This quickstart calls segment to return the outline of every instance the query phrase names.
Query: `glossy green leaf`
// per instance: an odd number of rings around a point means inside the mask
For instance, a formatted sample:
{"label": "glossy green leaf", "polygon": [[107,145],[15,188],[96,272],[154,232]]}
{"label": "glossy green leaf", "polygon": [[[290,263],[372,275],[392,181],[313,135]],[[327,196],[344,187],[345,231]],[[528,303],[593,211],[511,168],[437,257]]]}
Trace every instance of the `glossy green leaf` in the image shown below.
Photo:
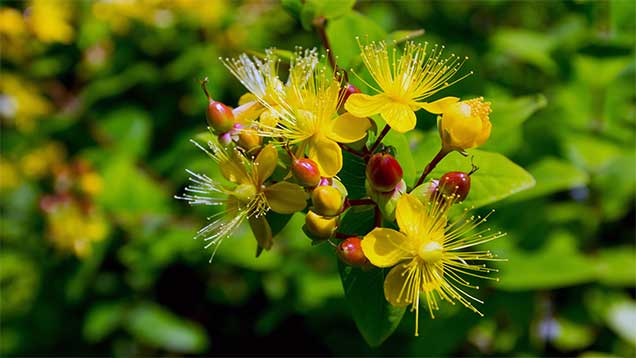
{"label": "glossy green leaf", "polygon": [[139,305],[131,310],[127,318],[126,326],[129,332],[139,340],[144,343],[153,347],[184,353],[196,353],[204,351],[208,346],[209,342],[205,330],[198,324],[183,319],[155,304],[146,303]]}
{"label": "glossy green leaf", "polygon": [[384,274],[384,270],[375,268],[366,271],[356,268],[351,267],[339,262],[339,269],[346,298],[352,311],[353,317],[360,332],[368,344],[373,347],[377,347],[389,337],[395,330],[398,326],[406,309],[391,306],[385,299],[383,290]]}

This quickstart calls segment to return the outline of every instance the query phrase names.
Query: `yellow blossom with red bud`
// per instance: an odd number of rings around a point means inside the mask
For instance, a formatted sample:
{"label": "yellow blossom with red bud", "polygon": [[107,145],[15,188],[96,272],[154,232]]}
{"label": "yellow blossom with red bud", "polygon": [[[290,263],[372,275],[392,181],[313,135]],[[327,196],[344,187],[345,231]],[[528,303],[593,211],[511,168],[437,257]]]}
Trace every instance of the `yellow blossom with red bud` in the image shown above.
{"label": "yellow blossom with red bud", "polygon": [[482,315],[473,305],[472,301],[481,303],[483,302],[466,292],[465,288],[478,289],[466,280],[465,276],[494,279],[484,275],[498,270],[473,262],[480,261],[499,261],[490,251],[463,251],[468,248],[491,241],[505,235],[500,232],[492,233],[487,229],[475,230],[488,218],[477,216],[463,217],[453,222],[448,222],[447,215],[453,203],[452,198],[442,201],[432,200],[422,203],[412,194],[403,194],[398,202],[396,212],[396,218],[400,231],[387,228],[376,228],[364,237],[361,244],[364,254],[374,266],[385,268],[392,267],[384,280],[384,294],[388,302],[395,306],[401,307],[410,305],[416,316],[415,335],[419,333],[418,329],[420,298],[425,299],[429,313],[434,319],[434,311],[439,310],[438,301],[443,300],[453,303],[457,301],[478,314]]}
{"label": "yellow blossom with red bud", "polygon": [[492,126],[489,117],[491,111],[490,102],[484,102],[483,97],[473,99],[464,101],[450,101],[438,106],[434,109],[434,113],[441,114],[438,118],[438,128],[442,141],[443,146],[448,149],[461,151],[465,149],[473,148],[484,144],[490,136]]}
{"label": "yellow blossom with red bud", "polygon": [[385,42],[372,42],[363,46],[358,40],[361,51],[361,58],[372,78],[379,88],[364,82],[378,94],[372,96],[360,93],[350,95],[345,105],[345,109],[353,115],[359,117],[368,117],[379,113],[383,120],[393,129],[402,133],[412,130],[416,124],[416,117],[415,112],[421,109],[430,111],[440,104],[452,101],[454,97],[446,97],[431,103],[424,101],[439,91],[466,77],[466,75],[455,80],[451,79],[459,70],[465,61],[453,54],[446,58],[442,57],[444,47],[433,46],[429,48],[428,43],[422,44],[411,42],[406,43],[400,56],[396,48],[390,50]]}
{"label": "yellow blossom with red bud", "polygon": [[337,114],[344,95],[341,82],[322,64],[318,65],[315,50],[299,50],[290,65],[290,76],[285,84],[276,76],[271,59],[263,62],[256,58],[252,61],[245,54],[237,60],[226,60],[226,65],[259,102],[264,107],[269,111],[270,120],[266,122],[261,118],[258,127],[261,135],[278,139],[282,142],[296,147],[295,153],[298,157],[306,153],[309,158],[317,163],[321,175],[325,177],[334,177],[342,167],[342,153],[339,143],[352,143],[364,138],[372,123],[366,118],[359,118],[348,113]]}

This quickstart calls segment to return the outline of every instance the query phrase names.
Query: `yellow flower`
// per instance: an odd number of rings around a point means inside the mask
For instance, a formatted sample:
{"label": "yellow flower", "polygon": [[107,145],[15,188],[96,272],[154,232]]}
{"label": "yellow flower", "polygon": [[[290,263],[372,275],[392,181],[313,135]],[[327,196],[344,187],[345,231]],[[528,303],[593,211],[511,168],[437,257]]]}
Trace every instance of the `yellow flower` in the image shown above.
{"label": "yellow flower", "polygon": [[439,49],[437,45],[430,49],[427,42],[423,45],[407,41],[402,55],[398,59],[397,51],[394,47],[390,56],[389,50],[384,42],[372,42],[366,45],[359,44],[361,51],[361,57],[366,67],[374,80],[380,88],[378,89],[367,83],[369,87],[373,88],[378,94],[372,96],[360,93],[351,95],[345,104],[345,109],[355,116],[360,117],[368,117],[379,113],[386,123],[394,130],[403,133],[413,129],[416,124],[415,112],[421,108],[428,111],[438,104],[449,100],[449,96],[429,104],[423,100],[466,77],[466,75],[452,82],[449,82],[464,63],[454,54],[446,58],[442,58],[443,48]]}
{"label": "yellow flower", "polygon": [[215,142],[208,142],[211,152],[194,142],[199,148],[203,150],[217,163],[224,178],[236,185],[231,189],[203,174],[198,174],[188,170],[192,184],[185,189],[186,193],[182,196],[176,198],[188,201],[192,205],[225,205],[225,210],[209,218],[211,223],[199,230],[196,237],[202,237],[207,243],[205,247],[215,246],[210,262],[224,237],[230,236],[247,219],[261,248],[269,249],[272,244],[272,231],[264,215],[271,209],[276,213],[289,214],[303,210],[306,205],[307,196],[303,188],[296,184],[283,181],[272,184],[265,184],[266,180],[273,174],[278,162],[278,151],[271,145],[265,146],[253,160],[248,159],[241,151],[235,148],[225,148]]}
{"label": "yellow flower", "polygon": [[489,120],[489,114],[491,113],[490,102],[483,102],[483,97],[473,99],[459,102],[456,101],[447,103],[437,109],[441,115],[438,120],[438,127],[444,147],[451,149],[461,150],[476,147],[485,143],[489,137],[491,132],[491,124]]}
{"label": "yellow flower", "polygon": [[36,127],[35,119],[50,113],[53,109],[52,105],[42,94],[37,85],[23,78],[10,74],[3,74],[0,78],[0,118],[14,123],[17,128],[22,131],[33,131]]}
{"label": "yellow flower", "polygon": [[490,241],[505,235],[500,232],[491,234],[489,229],[474,230],[488,218],[475,217],[463,218],[450,225],[447,222],[447,213],[453,202],[452,198],[440,201],[430,201],[424,204],[410,194],[404,194],[397,203],[396,218],[400,231],[384,228],[377,228],[366,235],[362,242],[363,251],[372,264],[379,267],[393,267],[385,278],[384,291],[386,299],[394,306],[404,306],[411,305],[411,311],[415,310],[416,318],[415,335],[418,335],[419,302],[421,293],[425,297],[431,317],[435,318],[433,311],[438,309],[438,299],[446,300],[451,303],[458,301],[471,310],[481,315],[468,299],[483,303],[465,291],[465,288],[478,289],[466,280],[463,275],[492,279],[481,274],[497,271],[482,264],[468,263],[474,261],[498,261],[490,251],[472,251],[464,252],[460,250]]}
{"label": "yellow flower", "polygon": [[338,109],[343,97],[341,85],[325,67],[317,65],[316,49],[303,51],[299,50],[290,65],[290,74],[285,86],[275,73],[276,64],[273,59],[263,62],[255,58],[253,62],[245,55],[241,56],[239,61],[235,61],[230,65],[226,64],[246,88],[257,98],[261,105],[269,111],[268,117],[275,117],[265,122],[262,114],[259,129],[262,135],[282,139],[282,141],[291,145],[297,145],[298,156],[307,152],[308,157],[317,163],[321,175],[325,177],[334,177],[342,167],[342,153],[338,143],[353,143],[363,138],[371,124],[367,118],[359,118],[347,113],[338,116]]}
{"label": "yellow flower", "polygon": [[31,4],[30,13],[28,22],[35,36],[41,41],[47,43],[56,42],[65,43],[69,43],[73,40],[74,32],[73,28],[70,23],[72,14],[72,2],[60,0],[33,0]]}
{"label": "yellow flower", "polygon": [[87,211],[82,209],[77,201],[72,198],[62,199],[46,212],[48,237],[56,248],[62,251],[66,251],[74,253],[77,257],[84,258],[91,254],[93,243],[102,240],[108,235],[109,227],[103,214],[94,208]]}

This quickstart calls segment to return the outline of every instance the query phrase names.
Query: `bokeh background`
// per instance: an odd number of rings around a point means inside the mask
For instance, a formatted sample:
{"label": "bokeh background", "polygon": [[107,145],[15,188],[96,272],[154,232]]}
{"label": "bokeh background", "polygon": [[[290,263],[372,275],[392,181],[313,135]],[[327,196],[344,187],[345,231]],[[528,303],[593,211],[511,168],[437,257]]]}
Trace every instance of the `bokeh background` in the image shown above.
{"label": "bokeh background", "polygon": [[[2,1],[0,12],[0,112],[1,122],[0,187],[0,355],[61,354],[65,355],[298,354],[343,355],[367,354],[437,356],[469,355],[632,356],[636,355],[635,174],[635,9],[633,1],[426,1],[362,2],[327,23],[333,47],[342,67],[357,66],[355,35],[395,39],[425,31],[417,40],[446,44],[449,51],[471,57],[464,67],[476,73],[453,87],[453,94],[465,98],[482,94],[493,103],[493,136],[484,149],[501,152],[533,173],[537,186],[493,205],[497,210],[489,224],[510,234],[493,247],[510,262],[500,265],[501,283],[485,285],[478,294],[485,299],[483,319],[460,307],[445,305],[435,321],[422,316],[419,339],[412,336],[413,315],[407,313],[398,330],[381,347],[372,349],[360,337],[344,297],[333,250],[328,244],[313,247],[301,231],[302,215],[294,217],[277,238],[275,249],[254,259],[255,242],[246,228],[223,244],[211,264],[201,241],[191,239],[211,212],[173,199],[187,183],[186,168],[209,173],[214,170],[208,158],[188,141],[205,130],[205,99],[196,80],[209,77],[212,97],[234,106],[243,91],[217,59],[274,46],[282,50],[321,45],[299,1],[150,0],[82,1],[38,0],[22,2]],[[435,122],[420,111],[419,130],[409,137],[415,153],[430,152],[425,139]]]}

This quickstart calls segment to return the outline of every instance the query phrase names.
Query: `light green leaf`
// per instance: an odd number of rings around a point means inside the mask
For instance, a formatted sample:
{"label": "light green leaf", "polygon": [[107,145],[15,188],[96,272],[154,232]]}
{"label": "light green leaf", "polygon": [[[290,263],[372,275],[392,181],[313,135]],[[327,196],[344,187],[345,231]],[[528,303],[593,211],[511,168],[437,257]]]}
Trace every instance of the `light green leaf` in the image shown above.
{"label": "light green leaf", "polygon": [[397,44],[411,40],[417,37],[423,36],[425,33],[425,29],[417,29],[415,30],[398,30],[391,33],[387,36],[386,41],[389,45],[393,44]]}
{"label": "light green leaf", "polygon": [[208,346],[208,341],[206,331],[198,324],[184,320],[158,305],[149,303],[144,303],[132,309],[128,316],[126,324],[128,331],[140,341],[151,346],[174,352],[185,353],[199,353],[204,351]]}
{"label": "light green leaf", "polygon": [[339,270],[346,298],[353,313],[353,317],[360,332],[367,343],[372,347],[377,347],[383,342],[392,334],[399,324],[406,309],[395,307],[386,301],[383,290],[384,274],[383,270],[375,268],[366,271],[356,268],[351,267],[339,262]]}
{"label": "light green leaf", "polygon": [[636,303],[632,300],[624,300],[624,301],[613,304],[608,311],[606,319],[609,327],[617,333],[623,339],[636,347]]}
{"label": "light green leaf", "polygon": [[355,37],[358,36],[362,42],[377,40],[381,40],[386,38],[386,32],[377,24],[365,16],[357,12],[353,11],[352,12],[335,20],[328,22],[327,27],[327,34],[330,39],[332,48],[337,57],[337,61],[340,66],[348,70],[359,58],[359,47]]}
{"label": "light green leaf", "polygon": [[101,302],[93,305],[88,313],[83,325],[83,335],[87,341],[93,343],[101,341],[107,336],[118,328],[123,320],[126,306],[120,302]]}
{"label": "light green leaf", "polygon": [[582,349],[590,345],[594,342],[595,336],[593,329],[589,326],[576,323],[559,317],[556,321],[558,329],[556,329],[556,335],[552,342],[556,348],[562,351],[570,351]]}
{"label": "light green leaf", "polygon": [[[513,291],[557,288],[580,284],[593,280],[596,276],[598,270],[587,258],[577,251],[575,238],[566,232],[558,232],[548,239],[546,245],[538,251],[530,252],[520,251],[511,247],[499,251],[501,256],[509,259],[506,263],[501,265],[500,276],[500,281],[496,288]],[[511,244],[503,240],[497,244],[503,246]]]}
{"label": "light green leaf", "polygon": [[584,185],[588,183],[589,177],[587,173],[579,169],[568,162],[555,158],[545,158],[530,167],[529,171],[536,180],[536,186],[510,199],[517,201],[546,195]]}
{"label": "light green leaf", "polygon": [[150,119],[146,112],[134,107],[117,109],[98,122],[98,129],[101,140],[107,141],[110,146],[119,153],[135,157],[145,155],[149,145],[149,137],[151,128]]}
{"label": "light green leaf", "polygon": [[351,10],[355,4],[357,0],[307,0],[304,7],[311,6],[314,8],[315,16],[316,17],[322,16],[329,20],[338,18],[347,14],[351,12]]}
{"label": "light green leaf", "polygon": [[604,284],[612,286],[627,287],[636,287],[636,273],[632,268],[636,267],[636,254],[634,247],[626,246],[621,247],[616,247],[606,248],[600,251],[595,257],[599,281]]}
{"label": "light green leaf", "polygon": [[548,34],[526,30],[509,28],[510,29],[501,29],[492,36],[492,44],[496,52],[505,53],[515,58],[525,61],[538,67],[549,73],[555,73],[558,67],[554,60],[550,57],[550,53],[556,44]]}

